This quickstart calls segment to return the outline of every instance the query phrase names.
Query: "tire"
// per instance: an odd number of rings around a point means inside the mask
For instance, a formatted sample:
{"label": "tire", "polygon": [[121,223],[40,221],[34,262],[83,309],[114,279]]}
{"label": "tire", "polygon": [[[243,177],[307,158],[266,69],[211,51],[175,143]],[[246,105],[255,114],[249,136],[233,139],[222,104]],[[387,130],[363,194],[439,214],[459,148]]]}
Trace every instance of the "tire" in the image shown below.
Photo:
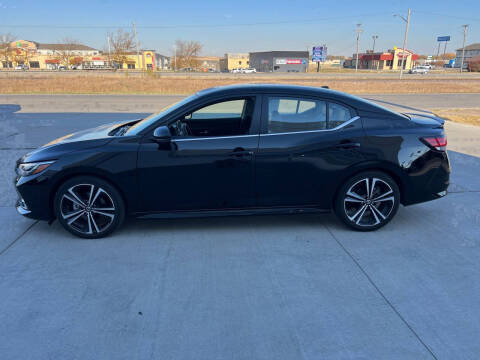
{"label": "tire", "polygon": [[337,194],[334,205],[334,210],[338,218],[350,228],[361,231],[371,231],[379,229],[388,223],[395,215],[398,209],[400,201],[400,193],[399,188],[395,181],[385,173],[378,171],[368,171],[357,174],[345,182],[340,188]]}
{"label": "tire", "polygon": [[59,187],[54,198],[54,209],[56,217],[64,228],[71,233],[79,237],[90,239],[102,238],[110,234],[118,228],[123,223],[125,216],[125,205],[121,195],[112,185],[101,179],[91,176],[79,176],[68,180]]}

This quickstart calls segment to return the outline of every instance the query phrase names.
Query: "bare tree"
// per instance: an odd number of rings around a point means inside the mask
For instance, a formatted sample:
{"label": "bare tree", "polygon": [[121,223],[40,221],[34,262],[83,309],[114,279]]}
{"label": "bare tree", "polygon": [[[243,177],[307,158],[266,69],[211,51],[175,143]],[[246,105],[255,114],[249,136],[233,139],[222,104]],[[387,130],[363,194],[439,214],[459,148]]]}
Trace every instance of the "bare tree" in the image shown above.
{"label": "bare tree", "polygon": [[76,56],[76,51],[79,47],[79,41],[69,38],[65,38],[57,44],[57,48],[54,51],[54,58],[59,61],[60,64],[68,68],[73,62],[73,60]]}
{"label": "bare tree", "polygon": [[15,40],[15,36],[10,33],[5,33],[7,34],[0,35],[0,54],[1,60],[6,66],[3,67],[10,67],[10,63],[13,61],[14,53],[13,48],[12,50],[11,43]]}
{"label": "bare tree", "polygon": [[135,37],[133,32],[126,32],[119,28],[116,33],[108,33],[107,36],[110,42],[110,56],[111,60],[117,64],[122,68],[124,63],[128,62],[128,55],[133,53],[136,46],[135,41]]}
{"label": "bare tree", "polygon": [[175,44],[176,48],[176,60],[177,64],[171,64],[171,66],[178,69],[190,67],[188,68],[195,68],[198,66],[198,62],[196,58],[200,53],[203,47],[201,43],[197,41],[190,41],[176,40]]}

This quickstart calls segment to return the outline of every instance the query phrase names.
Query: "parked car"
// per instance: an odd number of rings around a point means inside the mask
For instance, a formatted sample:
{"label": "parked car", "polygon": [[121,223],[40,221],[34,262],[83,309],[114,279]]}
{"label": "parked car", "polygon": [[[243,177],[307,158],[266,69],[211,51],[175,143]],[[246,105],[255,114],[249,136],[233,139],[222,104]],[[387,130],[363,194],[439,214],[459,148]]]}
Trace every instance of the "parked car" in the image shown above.
{"label": "parked car", "polygon": [[29,67],[25,64],[22,64],[15,66],[14,70],[19,70],[24,71],[29,70]]}
{"label": "parked car", "polygon": [[242,73],[242,68],[235,68],[230,71],[232,73]]}
{"label": "parked car", "polygon": [[60,71],[66,71],[67,69],[67,67],[63,65],[59,65],[61,66],[58,66],[57,70]]}
{"label": "parked car", "polygon": [[417,66],[409,70],[409,73],[412,74],[428,74],[430,70],[428,67],[424,66]]}
{"label": "parked car", "polygon": [[394,216],[400,204],[410,205],[446,196],[450,171],[443,120],[433,116],[397,113],[360,98],[327,89],[284,85],[253,84],[228,86],[203,90],[159,112],[143,119],[104,125],[64,136],[30,152],[17,161],[15,185],[18,193],[17,212],[30,218],[51,221],[57,219],[64,228],[75,235],[86,238],[98,238],[109,234],[121,225],[126,216],[169,218],[173,217],[260,214],[283,214],[334,211],[340,220],[351,228],[362,231],[375,230],[387,224]]}
{"label": "parked car", "polygon": [[243,70],[240,72],[245,73],[256,73],[256,69],[254,68],[249,68],[245,69],[241,69]]}

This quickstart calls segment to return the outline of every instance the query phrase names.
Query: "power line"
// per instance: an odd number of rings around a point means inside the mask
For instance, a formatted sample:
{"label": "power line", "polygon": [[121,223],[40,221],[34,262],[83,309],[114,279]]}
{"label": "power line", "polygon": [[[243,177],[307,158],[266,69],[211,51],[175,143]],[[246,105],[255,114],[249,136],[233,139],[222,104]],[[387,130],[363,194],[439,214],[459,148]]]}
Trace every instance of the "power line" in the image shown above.
{"label": "power line", "polygon": [[457,16],[446,14],[435,13],[423,11],[419,11],[415,10],[416,11],[411,11],[413,12],[421,14],[423,14],[435,16],[452,18],[464,20],[476,21],[480,21],[480,18],[473,18],[467,17]]}
{"label": "power line", "polygon": [[[377,13],[361,14],[341,16],[334,17],[314,18],[293,20],[258,22],[245,23],[227,24],[184,24],[162,25],[137,25],[137,29],[164,29],[187,28],[216,28],[252,26],[273,25],[291,24],[310,23],[318,23],[333,20],[340,20],[352,18],[360,18],[367,17],[382,16],[390,13],[382,12],[384,13]],[[131,25],[56,25],[34,24],[5,24],[0,26],[0,28],[39,28],[62,29],[88,29],[92,28],[99,29],[124,28],[131,28]]]}

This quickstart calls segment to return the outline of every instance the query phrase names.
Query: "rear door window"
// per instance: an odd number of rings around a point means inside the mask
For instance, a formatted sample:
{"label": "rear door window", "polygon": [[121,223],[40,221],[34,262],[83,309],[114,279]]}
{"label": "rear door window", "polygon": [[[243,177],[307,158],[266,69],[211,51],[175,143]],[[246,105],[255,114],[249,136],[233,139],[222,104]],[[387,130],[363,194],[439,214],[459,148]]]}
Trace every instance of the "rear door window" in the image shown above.
{"label": "rear door window", "polygon": [[294,98],[268,97],[268,133],[280,133],[319,130],[326,129],[327,115],[327,106],[325,101],[321,101],[308,99]]}

